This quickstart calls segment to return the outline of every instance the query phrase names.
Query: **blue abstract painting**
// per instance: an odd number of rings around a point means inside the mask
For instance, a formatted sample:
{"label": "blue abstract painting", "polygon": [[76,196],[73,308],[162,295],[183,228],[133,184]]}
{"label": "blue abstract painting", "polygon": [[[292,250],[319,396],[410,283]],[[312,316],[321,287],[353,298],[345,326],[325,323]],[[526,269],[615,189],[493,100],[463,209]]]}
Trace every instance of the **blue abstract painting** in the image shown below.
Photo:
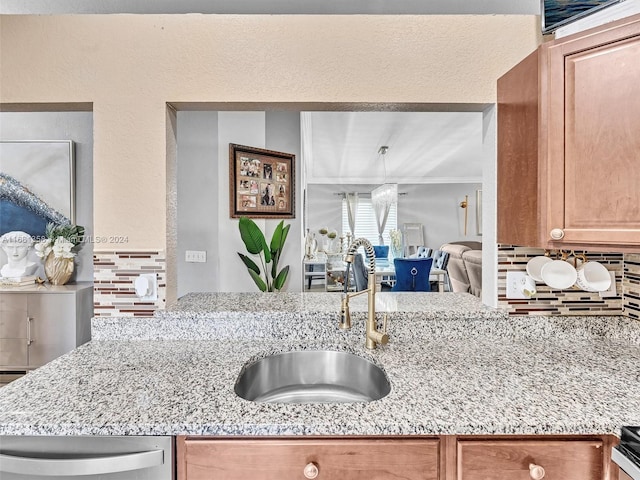
{"label": "blue abstract painting", "polygon": [[542,7],[542,13],[543,33],[549,33],[559,27],[583,17],[584,16],[595,12],[609,5],[620,2],[622,0],[543,0]]}
{"label": "blue abstract painting", "polygon": [[46,224],[50,222],[61,224],[74,223],[74,172],[73,141],[0,141],[0,235],[13,230],[23,231],[35,237],[40,237],[44,235]]}

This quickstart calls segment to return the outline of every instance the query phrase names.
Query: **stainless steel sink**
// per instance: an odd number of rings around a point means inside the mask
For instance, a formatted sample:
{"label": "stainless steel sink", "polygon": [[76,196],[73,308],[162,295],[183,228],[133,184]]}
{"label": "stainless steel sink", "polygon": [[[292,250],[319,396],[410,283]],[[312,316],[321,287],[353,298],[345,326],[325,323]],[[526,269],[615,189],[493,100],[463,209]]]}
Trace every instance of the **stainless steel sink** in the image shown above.
{"label": "stainless steel sink", "polygon": [[246,366],[241,372],[235,384],[235,391],[238,396],[255,402],[290,403],[368,402],[384,398],[390,391],[390,385],[384,371],[368,360],[348,352],[324,351],[296,351],[268,356]]}

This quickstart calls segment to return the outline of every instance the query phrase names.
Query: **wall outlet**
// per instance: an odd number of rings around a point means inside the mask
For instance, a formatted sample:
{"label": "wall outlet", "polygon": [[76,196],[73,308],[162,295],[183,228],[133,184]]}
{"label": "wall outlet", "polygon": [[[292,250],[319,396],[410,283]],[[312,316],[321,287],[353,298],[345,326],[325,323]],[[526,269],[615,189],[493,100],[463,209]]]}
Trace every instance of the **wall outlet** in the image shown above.
{"label": "wall outlet", "polygon": [[522,284],[527,274],[526,272],[508,271],[506,278],[506,298],[511,299],[530,299],[519,288]]}
{"label": "wall outlet", "polygon": [[157,298],[158,288],[157,277],[155,273],[150,274],[142,274],[137,277],[134,281],[134,286],[135,292],[141,301],[156,301],[158,297]]}
{"label": "wall outlet", "polygon": [[599,291],[599,296],[602,298],[613,297],[617,296],[616,285],[615,272],[611,271],[609,271],[609,273],[611,277],[611,284],[608,290],[600,292]]}
{"label": "wall outlet", "polygon": [[185,260],[186,262],[195,263],[206,263],[206,251],[195,251],[187,250],[185,253]]}

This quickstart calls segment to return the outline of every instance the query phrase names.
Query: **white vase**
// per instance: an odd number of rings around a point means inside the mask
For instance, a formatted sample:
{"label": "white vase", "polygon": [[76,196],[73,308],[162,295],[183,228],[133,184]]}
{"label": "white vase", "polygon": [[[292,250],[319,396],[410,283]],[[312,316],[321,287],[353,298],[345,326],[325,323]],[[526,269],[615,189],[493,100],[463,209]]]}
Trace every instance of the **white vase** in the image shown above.
{"label": "white vase", "polygon": [[404,256],[402,246],[396,246],[392,243],[390,246],[390,250],[391,258],[403,258]]}

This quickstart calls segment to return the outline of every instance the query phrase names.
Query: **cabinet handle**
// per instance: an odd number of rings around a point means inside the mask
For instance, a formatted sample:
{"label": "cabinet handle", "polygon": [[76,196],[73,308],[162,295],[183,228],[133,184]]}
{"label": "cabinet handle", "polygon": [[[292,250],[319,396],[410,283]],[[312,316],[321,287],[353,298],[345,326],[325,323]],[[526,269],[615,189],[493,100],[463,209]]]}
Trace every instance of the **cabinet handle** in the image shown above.
{"label": "cabinet handle", "polygon": [[309,462],[304,468],[303,473],[306,479],[314,479],[318,476],[319,472],[318,466],[314,463],[313,462]]}
{"label": "cabinet handle", "polygon": [[27,346],[29,346],[33,343],[33,339],[31,337],[31,327],[33,319],[32,317],[27,316]]}
{"label": "cabinet handle", "polygon": [[554,240],[560,240],[565,236],[565,232],[561,229],[557,228],[555,228],[550,231],[550,237]]}
{"label": "cabinet handle", "polygon": [[66,478],[80,476],[99,476],[108,475],[113,473],[140,470],[151,467],[159,466],[164,464],[164,450],[151,450],[136,453],[105,456],[74,458],[41,458],[16,456],[3,453],[0,454],[0,473],[14,473],[22,475],[33,475],[51,477],[58,477],[62,476]]}
{"label": "cabinet handle", "polygon": [[543,467],[535,464],[530,464],[529,466],[530,478],[533,480],[541,480],[545,477],[545,473],[546,473]]}

